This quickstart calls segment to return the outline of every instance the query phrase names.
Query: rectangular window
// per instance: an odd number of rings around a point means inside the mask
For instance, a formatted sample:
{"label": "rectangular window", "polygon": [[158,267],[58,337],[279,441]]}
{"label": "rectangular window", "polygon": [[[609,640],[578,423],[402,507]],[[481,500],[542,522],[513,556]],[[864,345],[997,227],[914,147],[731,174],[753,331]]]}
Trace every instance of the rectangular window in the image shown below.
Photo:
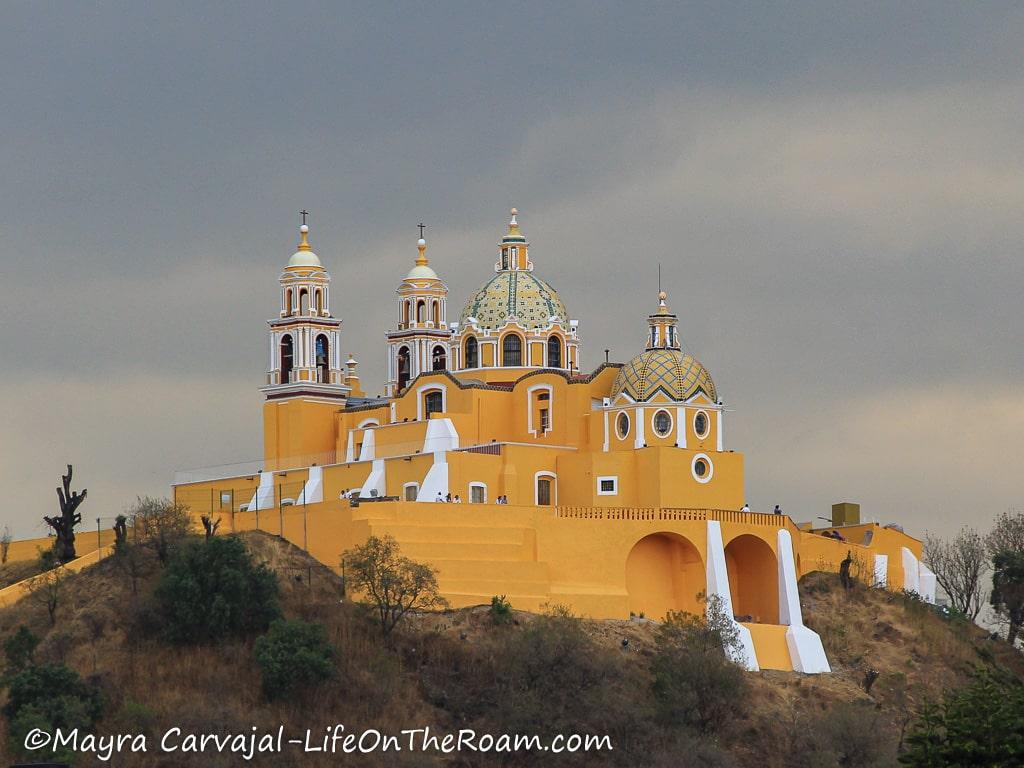
{"label": "rectangular window", "polygon": [[546,432],[551,430],[550,424],[549,409],[545,408],[540,409],[540,428],[541,432]]}
{"label": "rectangular window", "polygon": [[481,504],[486,503],[486,490],[484,485],[470,485],[470,503]]}
{"label": "rectangular window", "polygon": [[597,495],[617,495],[618,493],[617,487],[618,483],[618,477],[616,476],[597,477]]}
{"label": "rectangular window", "polygon": [[415,484],[411,484],[404,487],[404,499],[407,501],[416,501],[418,493],[418,486]]}

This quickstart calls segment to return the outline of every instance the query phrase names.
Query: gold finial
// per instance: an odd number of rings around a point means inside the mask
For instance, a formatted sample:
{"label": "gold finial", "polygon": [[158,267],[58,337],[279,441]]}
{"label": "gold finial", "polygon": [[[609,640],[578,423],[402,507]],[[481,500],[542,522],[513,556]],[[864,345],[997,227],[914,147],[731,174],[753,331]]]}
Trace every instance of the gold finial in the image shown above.
{"label": "gold finial", "polygon": [[518,210],[513,207],[510,212],[511,214],[511,219],[509,225],[509,230],[508,234],[513,235],[520,235],[519,228],[517,218],[518,214]]}
{"label": "gold finial", "polygon": [[421,237],[418,241],[417,245],[419,254],[416,260],[417,266],[427,266],[429,262],[425,255],[426,247],[426,241]]}
{"label": "gold finial", "polygon": [[309,227],[305,224],[300,225],[300,241],[297,251],[312,251],[311,247],[308,241],[308,235]]}
{"label": "gold finial", "polygon": [[664,291],[660,291],[658,295],[659,301],[659,307],[658,314],[668,314],[668,310],[666,302],[667,297],[667,293]]}

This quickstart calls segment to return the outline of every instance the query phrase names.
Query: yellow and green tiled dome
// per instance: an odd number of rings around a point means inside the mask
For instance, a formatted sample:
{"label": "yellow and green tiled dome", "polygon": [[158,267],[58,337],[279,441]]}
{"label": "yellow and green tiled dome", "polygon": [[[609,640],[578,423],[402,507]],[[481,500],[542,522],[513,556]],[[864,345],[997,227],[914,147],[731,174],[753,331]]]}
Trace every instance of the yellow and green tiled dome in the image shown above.
{"label": "yellow and green tiled dome", "polygon": [[515,316],[520,324],[528,328],[548,325],[552,316],[557,316],[564,323],[568,323],[568,314],[564,304],[554,288],[527,270],[499,272],[468,300],[462,312],[460,325],[464,327],[469,317],[475,318],[479,327],[496,328],[503,327],[510,317]]}
{"label": "yellow and green tiled dome", "polygon": [[711,376],[701,363],[689,354],[678,349],[664,348],[660,349],[649,349],[631,360],[620,370],[613,384],[611,395],[613,399],[623,392],[637,402],[647,402],[660,392],[673,401],[686,401],[700,391],[713,401],[717,401],[717,392]]}

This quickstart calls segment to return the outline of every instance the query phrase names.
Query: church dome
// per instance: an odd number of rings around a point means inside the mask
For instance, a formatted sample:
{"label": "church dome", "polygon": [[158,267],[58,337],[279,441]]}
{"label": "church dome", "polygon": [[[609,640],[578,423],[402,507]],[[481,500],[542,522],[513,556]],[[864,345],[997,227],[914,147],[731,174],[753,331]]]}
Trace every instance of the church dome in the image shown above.
{"label": "church dome", "polygon": [[466,304],[462,312],[460,325],[465,326],[469,318],[474,318],[480,327],[498,328],[503,326],[513,315],[522,326],[529,328],[549,325],[553,316],[557,316],[562,323],[568,323],[568,311],[555,289],[530,271],[520,270],[516,271],[501,271],[488,281]]}
{"label": "church dome", "polygon": [[711,376],[701,363],[689,354],[679,349],[660,348],[647,350],[629,361],[617,374],[611,392],[612,400],[623,392],[637,402],[647,402],[660,392],[672,401],[684,401],[701,392],[713,401],[717,401],[717,392]]}
{"label": "church dome", "polygon": [[321,267],[322,265],[317,255],[312,251],[308,241],[308,233],[309,229],[307,225],[303,224],[300,228],[300,244],[297,251],[290,258],[288,264],[289,268],[296,267],[300,268],[309,267]]}
{"label": "church dome", "polygon": [[416,261],[416,263],[406,276],[406,280],[439,280],[438,275],[429,265],[428,261],[425,256],[426,242],[423,238],[420,238],[417,244],[420,251],[420,256]]}

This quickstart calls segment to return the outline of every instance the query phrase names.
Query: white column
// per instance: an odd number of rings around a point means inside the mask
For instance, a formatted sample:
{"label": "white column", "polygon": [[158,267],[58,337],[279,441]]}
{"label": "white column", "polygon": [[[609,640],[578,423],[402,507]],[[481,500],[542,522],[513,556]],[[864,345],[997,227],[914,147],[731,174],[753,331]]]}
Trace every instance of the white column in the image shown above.
{"label": "white column", "polygon": [[717,446],[717,451],[722,452],[723,450],[723,413],[721,407],[717,411],[717,418],[716,416],[717,424],[716,428]]}
{"label": "white column", "polygon": [[604,432],[603,439],[603,452],[609,452],[609,411],[605,408],[603,415],[603,428]]}
{"label": "white column", "polygon": [[676,418],[676,447],[687,448],[687,436],[686,409],[682,406],[678,406]]}
{"label": "white column", "polygon": [[640,448],[644,447],[645,439],[644,411],[643,407],[637,407],[635,410],[635,431],[634,448]]}

